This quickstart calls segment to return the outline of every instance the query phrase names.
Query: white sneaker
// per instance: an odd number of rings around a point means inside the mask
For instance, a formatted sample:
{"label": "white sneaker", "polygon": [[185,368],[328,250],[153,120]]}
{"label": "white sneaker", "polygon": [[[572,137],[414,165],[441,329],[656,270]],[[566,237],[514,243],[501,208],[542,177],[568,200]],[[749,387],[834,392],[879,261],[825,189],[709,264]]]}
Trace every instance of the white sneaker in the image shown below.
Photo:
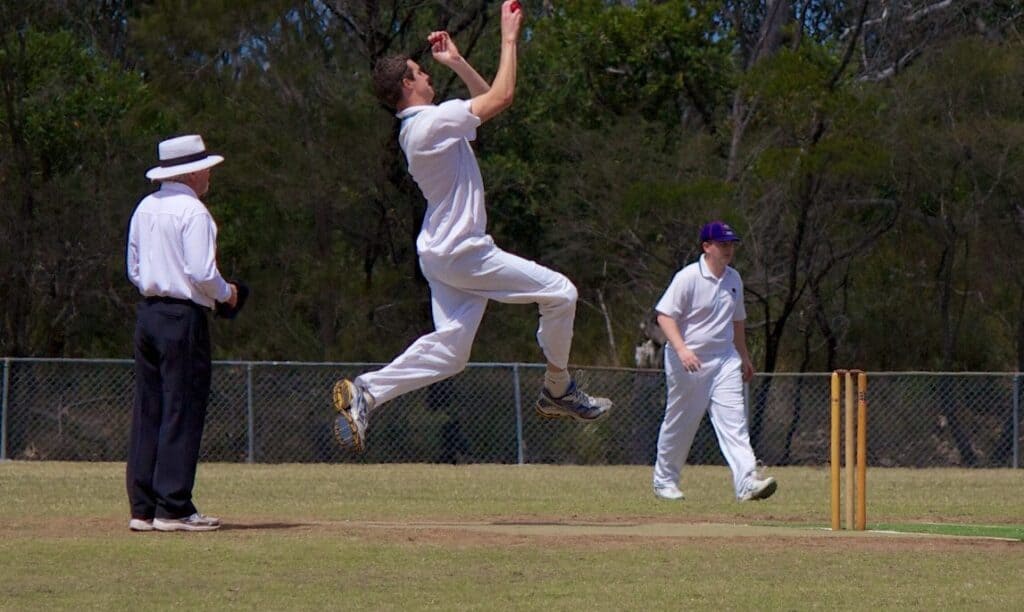
{"label": "white sneaker", "polygon": [[152,524],[152,528],[158,531],[166,532],[175,531],[210,531],[219,529],[221,525],[220,518],[208,517],[197,512],[187,517],[176,519],[169,519],[155,518]]}
{"label": "white sneaker", "polygon": [[675,485],[655,485],[653,488],[654,494],[657,498],[668,500],[680,500],[684,499],[684,495],[680,489]]}
{"label": "white sneaker", "polygon": [[755,475],[753,475],[743,493],[738,497],[740,501],[749,501],[766,499],[772,496],[775,492],[777,488],[777,482],[773,477],[759,478]]}
{"label": "white sneaker", "polygon": [[154,531],[153,521],[151,520],[132,518],[129,522],[129,529],[133,531],[142,532]]}

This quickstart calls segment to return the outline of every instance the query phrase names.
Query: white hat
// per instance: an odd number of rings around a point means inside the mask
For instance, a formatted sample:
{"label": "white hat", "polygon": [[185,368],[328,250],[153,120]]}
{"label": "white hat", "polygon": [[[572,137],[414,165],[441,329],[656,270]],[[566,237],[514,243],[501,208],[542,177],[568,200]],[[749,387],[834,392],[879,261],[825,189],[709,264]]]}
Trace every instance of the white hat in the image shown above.
{"label": "white hat", "polygon": [[146,177],[152,180],[158,180],[187,174],[217,165],[225,159],[221,156],[207,153],[202,138],[198,135],[187,135],[166,140],[159,143],[158,149],[160,165],[147,171]]}

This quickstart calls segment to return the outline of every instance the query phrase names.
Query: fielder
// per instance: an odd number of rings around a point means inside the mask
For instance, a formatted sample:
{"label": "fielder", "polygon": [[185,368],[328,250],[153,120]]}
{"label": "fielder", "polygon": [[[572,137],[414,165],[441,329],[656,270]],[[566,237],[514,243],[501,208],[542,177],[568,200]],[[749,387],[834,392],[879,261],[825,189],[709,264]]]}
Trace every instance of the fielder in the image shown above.
{"label": "fielder", "polygon": [[577,295],[576,288],[565,276],[498,248],[486,231],[486,216],[482,178],[471,144],[478,127],[510,106],[515,92],[517,41],[523,17],[514,0],[506,0],[501,7],[501,48],[498,72],[490,85],[466,62],[447,32],[432,32],[428,37],[434,60],[453,70],[469,89],[471,99],[432,104],[435,94],[430,76],[407,56],[387,56],[376,63],[372,79],[380,102],[395,110],[402,123],[399,138],[410,172],[428,203],[417,244],[420,267],[429,284],[435,331],[422,337],[381,370],[362,374],[353,381],[340,379],[333,387],[333,402],[338,414],[334,424],[334,434],[343,447],[364,451],[369,414],[395,397],[452,376],[464,369],[488,300],[510,303],[537,303],[541,314],[537,338],[547,360],[547,371],[535,410],[543,417],[593,421],[606,415],[612,404],[608,399],[588,396],[567,373]]}
{"label": "fielder", "polygon": [[716,220],[703,226],[700,236],[703,254],[699,260],[678,272],[656,307],[658,323],[668,341],[665,352],[667,405],[657,444],[657,458],[653,473],[653,493],[661,499],[680,500],[684,497],[678,486],[681,468],[687,457],[700,422],[708,410],[723,453],[732,471],[735,496],[742,501],[766,499],[776,491],[777,483],[773,477],[762,478],[757,472],[757,462],[750,444],[743,397],[743,383],[751,379],[754,371],[747,349],[744,328],[745,312],[742,280],[737,271],[730,266],[739,237],[729,225]]}

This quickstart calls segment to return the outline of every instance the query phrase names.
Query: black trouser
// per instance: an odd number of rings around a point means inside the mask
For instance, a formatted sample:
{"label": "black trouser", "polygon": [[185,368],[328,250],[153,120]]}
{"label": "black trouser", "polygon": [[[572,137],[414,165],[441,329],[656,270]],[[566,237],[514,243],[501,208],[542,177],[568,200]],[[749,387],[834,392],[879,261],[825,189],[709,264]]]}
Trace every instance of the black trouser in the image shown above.
{"label": "black trouser", "polygon": [[132,517],[141,519],[186,517],[197,511],[191,499],[211,384],[211,356],[207,314],[204,308],[189,301],[164,298],[150,298],[138,304],[134,343],[136,387],[126,474],[127,488]]}

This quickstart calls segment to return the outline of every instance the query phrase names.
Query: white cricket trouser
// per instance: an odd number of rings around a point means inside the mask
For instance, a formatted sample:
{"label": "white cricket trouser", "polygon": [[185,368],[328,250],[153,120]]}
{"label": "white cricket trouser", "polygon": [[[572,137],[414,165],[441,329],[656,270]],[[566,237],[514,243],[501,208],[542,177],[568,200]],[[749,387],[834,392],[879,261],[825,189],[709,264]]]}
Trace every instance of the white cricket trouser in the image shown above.
{"label": "white cricket trouser", "polygon": [[548,361],[559,368],[567,368],[573,331],[577,290],[565,276],[533,262],[501,250],[489,238],[457,254],[442,257],[426,254],[420,255],[420,266],[430,286],[433,319],[435,331],[421,337],[382,370],[361,374],[355,382],[372,395],[377,407],[398,396],[462,372],[468,362],[474,338],[489,299],[507,303],[535,303],[539,305],[540,318],[537,339]]}
{"label": "white cricket trouser", "polygon": [[687,372],[675,351],[669,345],[665,352],[665,360],[667,391],[667,405],[657,444],[657,458],[653,473],[653,486],[678,485],[681,469],[687,457],[699,425],[705,413],[709,411],[721,450],[732,472],[735,495],[740,496],[756,466],[756,459],[750,444],[743,395],[741,359],[736,351],[703,362],[699,372]]}

